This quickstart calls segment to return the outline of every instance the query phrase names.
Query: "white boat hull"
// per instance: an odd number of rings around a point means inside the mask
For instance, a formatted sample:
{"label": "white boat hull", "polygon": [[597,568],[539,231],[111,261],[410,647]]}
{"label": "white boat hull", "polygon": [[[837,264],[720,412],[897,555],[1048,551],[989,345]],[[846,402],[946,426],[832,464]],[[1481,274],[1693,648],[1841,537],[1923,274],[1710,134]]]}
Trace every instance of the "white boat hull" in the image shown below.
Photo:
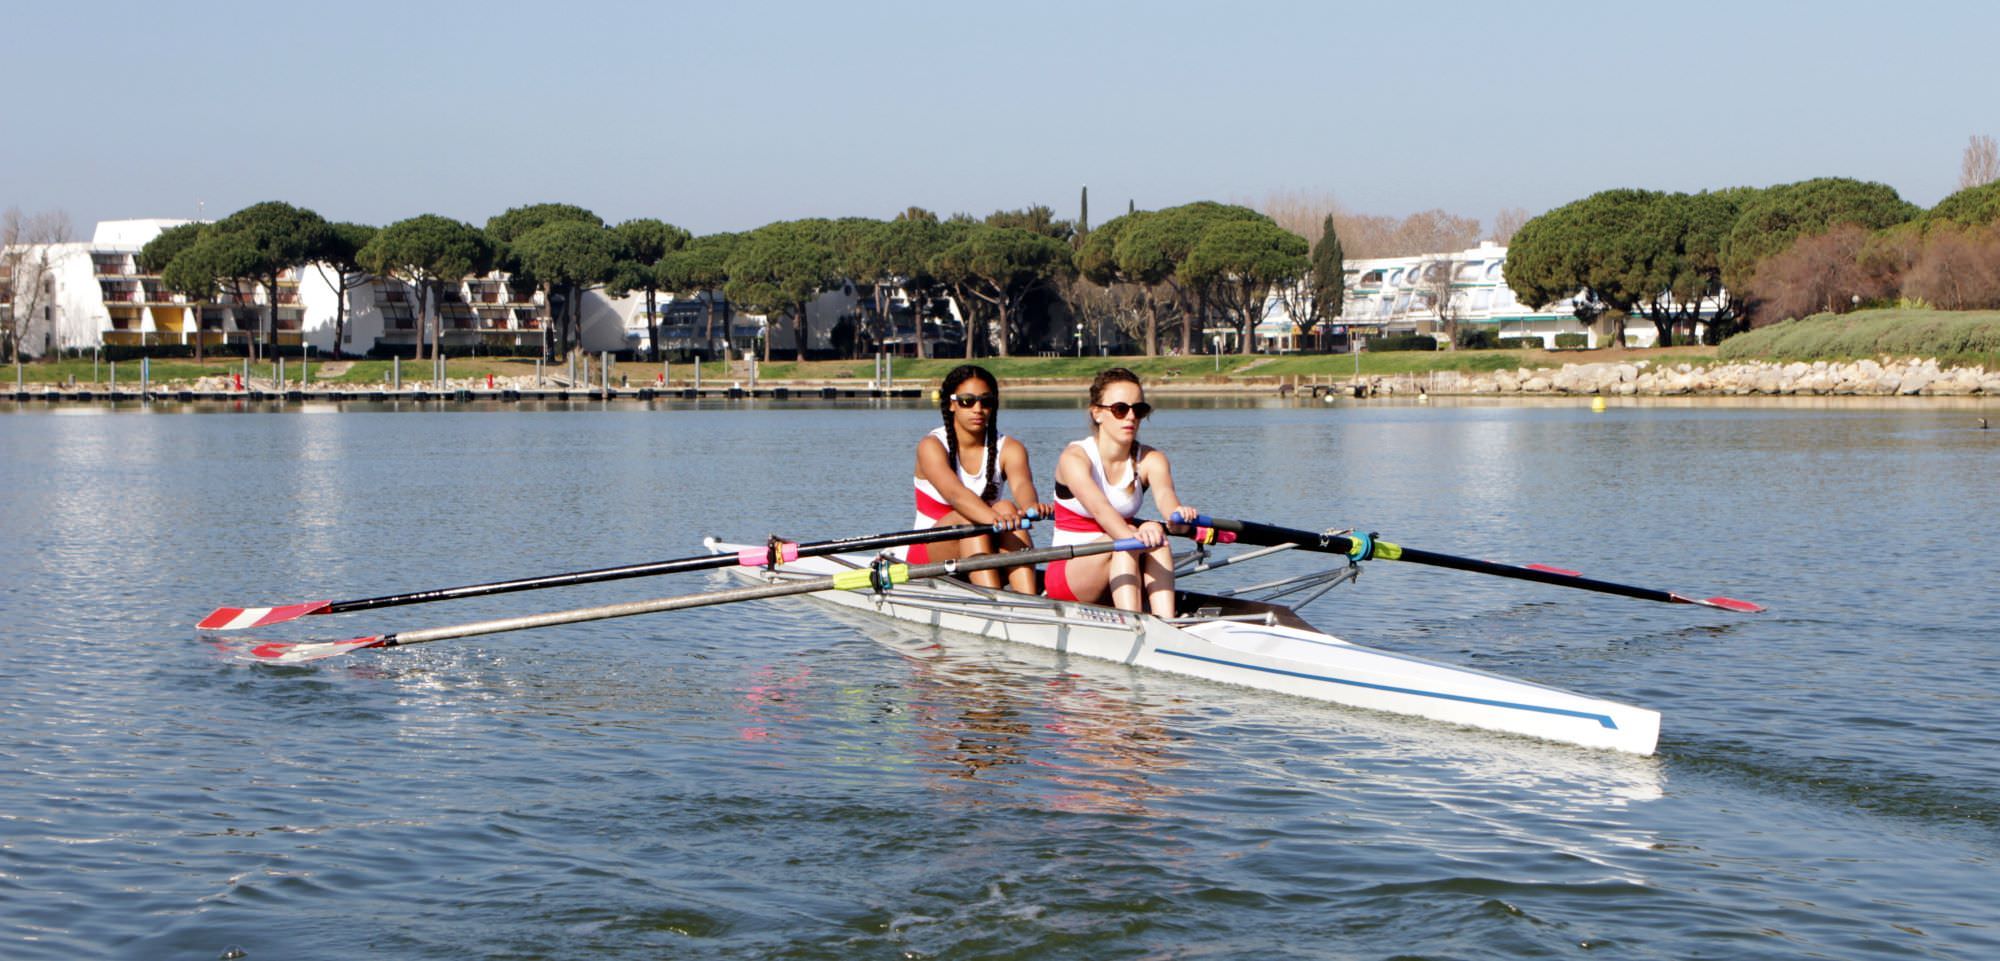
{"label": "white boat hull", "polygon": [[[1314,630],[1281,624],[1224,619],[1173,622],[1113,609],[986,590],[944,578],[898,586],[889,592],[827,591],[809,597],[915,624],[1327,702],[1573,744],[1650,755],[1656,747],[1660,717],[1658,712],[1483,672],[1361,646]],[[867,564],[869,556],[802,558],[775,571],[736,567],[743,576],[773,581],[831,574]],[[741,545],[715,544],[713,549],[735,553]]]}

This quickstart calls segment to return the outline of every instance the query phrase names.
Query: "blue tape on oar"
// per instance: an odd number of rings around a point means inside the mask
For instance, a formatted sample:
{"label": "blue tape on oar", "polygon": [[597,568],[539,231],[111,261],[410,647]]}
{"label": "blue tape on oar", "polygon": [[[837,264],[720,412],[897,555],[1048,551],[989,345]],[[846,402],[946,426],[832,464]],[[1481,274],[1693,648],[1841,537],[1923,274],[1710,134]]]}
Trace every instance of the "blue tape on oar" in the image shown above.
{"label": "blue tape on oar", "polygon": [[1114,539],[1112,546],[1113,551],[1134,551],[1146,549],[1146,545],[1137,538]]}

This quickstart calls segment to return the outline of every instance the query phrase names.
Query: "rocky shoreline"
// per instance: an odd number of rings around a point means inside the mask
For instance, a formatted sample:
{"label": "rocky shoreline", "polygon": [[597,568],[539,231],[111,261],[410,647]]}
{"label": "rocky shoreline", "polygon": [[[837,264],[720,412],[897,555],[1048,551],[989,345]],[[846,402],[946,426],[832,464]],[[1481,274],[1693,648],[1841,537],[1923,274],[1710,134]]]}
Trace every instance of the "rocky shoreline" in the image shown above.
{"label": "rocky shoreline", "polygon": [[1566,364],[1560,368],[1521,368],[1474,374],[1448,372],[1364,378],[1360,394],[1513,394],[1631,396],[1790,396],[2000,396],[2000,372],[1990,372],[1981,367],[1941,367],[1936,359],[1864,360],[1849,362],[1739,362],[1708,365],[1655,365],[1650,362]]}
{"label": "rocky shoreline", "polygon": [[[1476,373],[1445,371],[1366,376],[1166,377],[1149,382],[1147,390],[1165,394],[1280,394],[1318,397],[1568,395],[1627,396],[1869,396],[2000,397],[2000,373],[1979,366],[1943,367],[1936,359],[1886,359],[1845,362],[1742,362],[1707,364],[1657,364],[1648,360],[1581,363]],[[710,380],[702,386],[701,395],[833,394],[924,395],[935,386],[902,378],[889,385],[854,379],[761,380],[753,383]],[[161,395],[187,391],[203,397],[249,394],[365,394],[384,391],[387,385],[317,383],[306,389],[295,381],[280,385],[259,377],[241,383],[219,374],[188,381],[155,381],[150,390]],[[599,393],[597,384],[568,385],[554,378],[482,377],[449,379],[442,385],[412,378],[398,393],[487,396],[502,393],[523,395]],[[137,383],[121,379],[118,392],[107,392],[105,385],[37,385],[12,394],[13,399],[115,399],[136,394]],[[1082,392],[1087,385],[1082,380],[1024,378],[1006,384],[1009,391],[1046,395]],[[610,396],[694,393],[692,383],[677,378],[672,385],[614,383]]]}

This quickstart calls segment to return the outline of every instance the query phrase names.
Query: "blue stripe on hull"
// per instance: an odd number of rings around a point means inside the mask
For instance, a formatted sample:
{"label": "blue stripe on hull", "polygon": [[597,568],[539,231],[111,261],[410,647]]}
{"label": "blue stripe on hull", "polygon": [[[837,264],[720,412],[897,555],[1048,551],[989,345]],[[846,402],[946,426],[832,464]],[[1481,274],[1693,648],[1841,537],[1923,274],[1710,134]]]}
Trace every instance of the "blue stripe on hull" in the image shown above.
{"label": "blue stripe on hull", "polygon": [[1525,711],[1595,720],[1604,728],[1616,730],[1618,726],[1609,715],[1550,707],[1390,686],[1256,665],[1161,648],[1156,648],[1158,653],[1226,666],[1253,670],[1310,680],[1394,693],[1462,702]]}

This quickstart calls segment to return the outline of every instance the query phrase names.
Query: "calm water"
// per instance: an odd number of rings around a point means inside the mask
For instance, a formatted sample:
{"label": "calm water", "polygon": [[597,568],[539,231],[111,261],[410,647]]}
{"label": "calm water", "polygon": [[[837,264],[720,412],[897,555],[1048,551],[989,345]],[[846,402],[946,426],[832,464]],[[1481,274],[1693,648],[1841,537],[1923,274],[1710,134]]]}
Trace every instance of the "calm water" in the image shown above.
{"label": "calm water", "polygon": [[[933,640],[798,602],[746,605],[376,651],[292,669],[244,664],[190,627],[213,604],[359,596],[699,553],[701,536],[818,538],[907,527],[911,447],[937,415],[914,407],[725,406],[512,411],[350,409],[279,413],[0,409],[0,957],[217,958],[751,958],[1992,958],[2000,955],[2000,909],[1991,892],[2000,840],[2000,657],[1992,532],[2000,509],[2000,432],[1972,428],[2000,407],[1729,406],[1711,402],[1666,406],[1172,406],[1147,425],[1146,438],[1171,450],[1185,499],[1210,511],[1307,527],[1362,525],[1410,546],[1508,561],[1558,563],[1616,581],[1758,599],[1773,612],[1750,618],[1383,563],[1304,613],[1353,639],[1648,705],[1666,715],[1660,757],[1635,759],[1386,718],[959,638]],[[320,639],[697,590],[724,581],[693,575],[312,620],[271,636]],[[1083,432],[1077,408],[1010,406],[1002,423],[1031,446],[1046,491],[1057,445]]]}

